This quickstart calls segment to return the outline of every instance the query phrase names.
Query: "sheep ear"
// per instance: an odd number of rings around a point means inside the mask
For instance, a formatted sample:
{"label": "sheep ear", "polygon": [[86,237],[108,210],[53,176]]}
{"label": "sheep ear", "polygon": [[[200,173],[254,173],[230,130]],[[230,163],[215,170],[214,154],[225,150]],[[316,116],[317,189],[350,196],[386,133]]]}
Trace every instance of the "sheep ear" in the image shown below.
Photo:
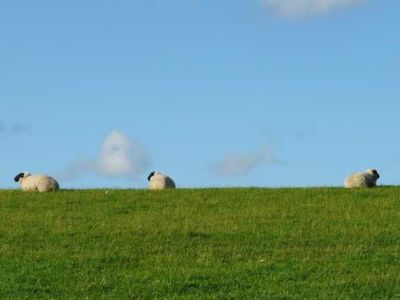
{"label": "sheep ear", "polygon": [[20,173],[14,177],[14,181],[17,182],[19,182],[20,178],[23,178],[24,177],[24,173]]}
{"label": "sheep ear", "polygon": [[151,177],[153,177],[155,173],[156,172],[151,172],[147,178],[149,182],[151,179]]}

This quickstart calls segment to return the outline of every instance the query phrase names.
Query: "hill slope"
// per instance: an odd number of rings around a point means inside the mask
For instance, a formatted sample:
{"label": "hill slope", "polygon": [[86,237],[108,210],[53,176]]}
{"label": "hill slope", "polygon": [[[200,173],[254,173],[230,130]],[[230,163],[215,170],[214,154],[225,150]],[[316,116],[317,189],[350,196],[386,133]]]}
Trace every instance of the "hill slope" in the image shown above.
{"label": "hill slope", "polygon": [[155,192],[128,190],[63,191],[51,194],[30,194],[17,191],[0,191],[0,298],[11,298],[108,298],[240,298],[392,298],[400,295],[400,274],[398,265],[400,257],[400,188],[389,187],[370,190],[318,189],[208,189]]}

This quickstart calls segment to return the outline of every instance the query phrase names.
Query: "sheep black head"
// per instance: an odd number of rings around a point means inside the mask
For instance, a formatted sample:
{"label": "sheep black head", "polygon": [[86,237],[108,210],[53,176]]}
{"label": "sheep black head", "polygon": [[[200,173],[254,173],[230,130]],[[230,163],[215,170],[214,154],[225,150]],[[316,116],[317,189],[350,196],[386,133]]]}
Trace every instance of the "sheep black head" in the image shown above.
{"label": "sheep black head", "polygon": [[372,175],[376,180],[380,178],[380,176],[376,169],[367,169],[367,170],[366,172]]}
{"label": "sheep black head", "polygon": [[151,176],[152,178],[155,174],[155,172],[151,172],[147,178],[149,182],[151,180]]}
{"label": "sheep black head", "polygon": [[22,178],[24,178],[25,174],[25,173],[20,173],[14,177],[14,181],[16,182],[20,182],[18,181]]}
{"label": "sheep black head", "polygon": [[378,174],[377,170],[373,169],[372,172],[372,173],[375,177],[375,178],[379,179],[380,177],[379,172]]}

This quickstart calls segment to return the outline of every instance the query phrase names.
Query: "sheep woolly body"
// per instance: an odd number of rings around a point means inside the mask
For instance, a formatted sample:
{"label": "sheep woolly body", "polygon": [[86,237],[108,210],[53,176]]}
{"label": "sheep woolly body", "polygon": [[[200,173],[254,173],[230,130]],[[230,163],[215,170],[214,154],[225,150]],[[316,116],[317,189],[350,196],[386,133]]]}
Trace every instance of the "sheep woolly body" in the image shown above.
{"label": "sheep woolly body", "polygon": [[344,184],[346,188],[371,188],[376,186],[376,182],[379,178],[380,177],[377,171],[372,169],[368,169],[364,172],[361,172],[355,173],[347,177]]}
{"label": "sheep woolly body", "polygon": [[27,174],[25,175],[19,179],[19,182],[23,191],[30,191],[47,192],[59,190],[59,185],[57,181],[51,177],[46,175],[33,175]]}
{"label": "sheep woolly body", "polygon": [[148,188],[151,190],[170,189],[175,189],[175,184],[173,180],[169,177],[158,172],[153,172],[148,176],[149,184]]}

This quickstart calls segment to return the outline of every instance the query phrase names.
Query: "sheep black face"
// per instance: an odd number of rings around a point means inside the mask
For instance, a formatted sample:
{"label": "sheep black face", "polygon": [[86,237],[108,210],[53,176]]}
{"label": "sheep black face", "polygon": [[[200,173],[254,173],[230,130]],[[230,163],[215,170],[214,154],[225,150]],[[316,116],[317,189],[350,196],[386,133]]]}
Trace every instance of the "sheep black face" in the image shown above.
{"label": "sheep black face", "polygon": [[147,178],[149,182],[151,179],[151,177],[153,177],[155,173],[156,172],[151,172]]}
{"label": "sheep black face", "polygon": [[20,179],[24,177],[24,173],[20,173],[14,177],[14,181],[17,182],[19,182]]}
{"label": "sheep black face", "polygon": [[375,177],[378,179],[380,178],[380,176],[378,172],[376,172],[378,171],[374,169],[373,168],[372,173],[374,176]]}

